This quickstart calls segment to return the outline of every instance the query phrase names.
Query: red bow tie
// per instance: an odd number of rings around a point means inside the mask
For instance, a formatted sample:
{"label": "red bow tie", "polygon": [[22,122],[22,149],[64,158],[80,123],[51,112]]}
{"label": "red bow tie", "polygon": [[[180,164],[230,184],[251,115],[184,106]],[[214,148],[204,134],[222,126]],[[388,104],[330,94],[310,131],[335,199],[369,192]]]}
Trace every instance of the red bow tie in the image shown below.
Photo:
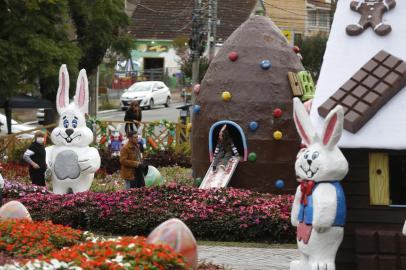
{"label": "red bow tie", "polygon": [[305,207],[307,204],[307,197],[311,195],[312,194],[312,190],[315,184],[315,182],[310,180],[303,180],[300,185],[300,189],[302,194],[301,199],[301,205],[302,203]]}

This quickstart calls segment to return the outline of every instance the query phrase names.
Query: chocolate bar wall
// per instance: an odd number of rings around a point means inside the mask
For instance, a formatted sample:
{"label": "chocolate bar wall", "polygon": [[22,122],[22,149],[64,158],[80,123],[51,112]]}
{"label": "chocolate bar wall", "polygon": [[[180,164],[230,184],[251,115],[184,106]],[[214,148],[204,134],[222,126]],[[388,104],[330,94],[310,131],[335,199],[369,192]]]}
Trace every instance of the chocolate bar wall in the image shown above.
{"label": "chocolate bar wall", "polygon": [[[293,192],[297,186],[294,165],[300,144],[300,140],[297,134],[292,117],[292,95],[287,73],[304,70],[300,60],[279,30],[268,17],[256,16],[249,19],[243,24],[229,37],[213,60],[202,82],[200,93],[196,99],[196,104],[200,105],[201,111],[192,116],[192,163],[195,177],[204,177],[210,165],[208,146],[210,128],[218,122],[224,120],[234,121],[243,131],[247,141],[248,153],[255,152],[257,156],[256,162],[246,161],[239,164],[228,186],[249,189],[262,192]],[[229,91],[233,97],[227,102],[222,100],[221,95],[223,91]],[[285,185],[284,189],[276,189],[275,184],[278,179],[284,180]],[[268,69],[261,68],[262,60],[269,60],[272,66]],[[273,133],[278,130],[282,132],[282,140],[273,139]],[[239,55],[237,61],[230,61],[229,52],[235,52]],[[279,107],[282,111],[282,116],[278,118],[273,116],[273,111]],[[255,131],[249,130],[249,124],[254,121],[258,123],[258,127]],[[213,140],[215,149],[218,131],[217,127]],[[234,136],[234,143],[238,144]]]}
{"label": "chocolate bar wall", "polygon": [[362,126],[368,122],[380,108],[406,85],[406,63],[400,59],[382,50],[369,61],[359,70],[337,91],[324,103],[317,110],[322,117],[326,117],[329,111],[337,105],[342,105],[345,112],[344,128],[349,132],[356,133]]}

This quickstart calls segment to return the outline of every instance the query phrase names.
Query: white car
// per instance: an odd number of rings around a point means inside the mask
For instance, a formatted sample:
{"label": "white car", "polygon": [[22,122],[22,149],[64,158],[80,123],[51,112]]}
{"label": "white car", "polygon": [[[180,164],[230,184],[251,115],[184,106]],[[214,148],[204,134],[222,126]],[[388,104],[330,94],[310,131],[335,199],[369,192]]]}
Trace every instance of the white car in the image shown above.
{"label": "white car", "polygon": [[[16,121],[12,119],[11,121],[12,129],[11,127],[12,133],[18,133],[24,131],[30,130],[35,128],[35,126],[31,126],[23,124],[21,124]],[[6,118],[6,116],[2,114],[0,114],[0,136],[3,136],[8,134]],[[30,133],[25,133],[23,134],[18,136],[19,138],[24,139],[32,139],[34,136],[34,132],[28,132]]]}
{"label": "white car", "polygon": [[171,94],[169,89],[163,82],[157,81],[147,81],[143,82],[137,82],[130,86],[122,95],[120,99],[120,105],[122,110],[127,110],[130,105],[132,101],[138,101],[142,108],[146,107],[149,109],[153,108],[156,105],[165,105],[165,107],[169,107],[171,99]]}

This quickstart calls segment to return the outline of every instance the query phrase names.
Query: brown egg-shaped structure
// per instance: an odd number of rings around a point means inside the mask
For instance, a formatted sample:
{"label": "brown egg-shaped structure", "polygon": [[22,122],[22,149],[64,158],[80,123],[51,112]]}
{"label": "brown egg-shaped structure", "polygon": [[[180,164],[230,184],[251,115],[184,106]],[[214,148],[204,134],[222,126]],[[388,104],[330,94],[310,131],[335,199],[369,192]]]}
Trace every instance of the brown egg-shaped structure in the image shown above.
{"label": "brown egg-shaped structure", "polygon": [[[212,62],[202,82],[200,92],[196,99],[196,105],[200,106],[199,110],[192,117],[192,163],[195,177],[204,177],[210,165],[210,159],[217,143],[218,133],[225,122],[240,155],[246,161],[240,162],[228,186],[249,189],[262,192],[292,192],[297,186],[294,168],[294,164],[300,145],[300,140],[297,134],[292,117],[293,97],[287,73],[304,70],[299,58],[275,24],[268,18],[260,16],[254,16],[241,25],[227,40]],[[223,98],[226,91],[232,95],[226,102]],[[230,61],[230,53],[239,55]]]}

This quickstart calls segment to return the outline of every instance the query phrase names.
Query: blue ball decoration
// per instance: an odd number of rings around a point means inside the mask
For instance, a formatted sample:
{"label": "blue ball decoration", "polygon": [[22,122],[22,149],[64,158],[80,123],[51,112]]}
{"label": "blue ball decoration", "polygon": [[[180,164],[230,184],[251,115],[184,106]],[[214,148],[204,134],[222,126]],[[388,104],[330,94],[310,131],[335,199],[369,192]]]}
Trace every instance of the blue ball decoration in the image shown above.
{"label": "blue ball decoration", "polygon": [[284,181],[280,179],[276,181],[275,184],[276,188],[279,189],[283,189],[285,185]]}
{"label": "blue ball decoration", "polygon": [[258,123],[254,121],[252,121],[251,123],[250,121],[249,128],[251,131],[254,131],[258,129]]}
{"label": "blue ball decoration", "polygon": [[271,66],[271,62],[268,60],[263,60],[260,65],[262,66],[260,67],[264,70],[268,70]]}
{"label": "blue ball decoration", "polygon": [[193,110],[194,113],[199,113],[201,111],[201,107],[198,105],[194,105]]}

